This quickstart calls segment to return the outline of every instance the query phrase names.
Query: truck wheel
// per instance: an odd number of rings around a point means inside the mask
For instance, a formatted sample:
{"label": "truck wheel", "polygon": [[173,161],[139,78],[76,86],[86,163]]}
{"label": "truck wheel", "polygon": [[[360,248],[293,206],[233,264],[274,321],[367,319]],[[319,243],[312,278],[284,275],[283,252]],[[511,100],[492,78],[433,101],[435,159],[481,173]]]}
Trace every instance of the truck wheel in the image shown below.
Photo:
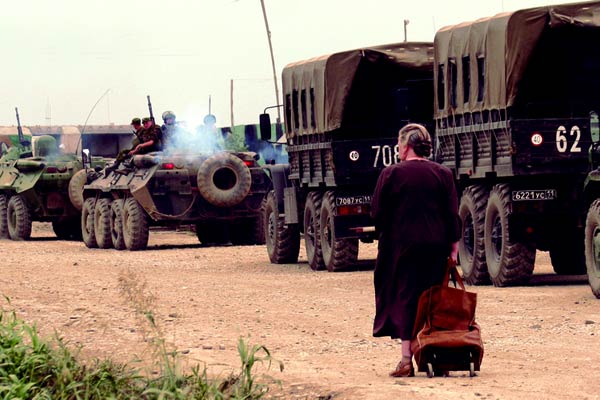
{"label": "truck wheel", "polygon": [[321,244],[320,233],[320,217],[322,201],[322,197],[321,193],[315,192],[310,192],[307,198],[304,211],[304,235],[306,254],[311,269],[316,270],[321,270],[325,269]]}
{"label": "truck wheel", "polygon": [[149,237],[149,230],[148,221],[145,212],[139,203],[134,198],[130,197],[124,203],[122,216],[123,220],[123,235],[126,248],[132,251],[146,249]]}
{"label": "truck wheel", "polygon": [[70,200],[72,204],[78,211],[82,211],[84,201],[83,194],[83,188],[87,181],[87,173],[85,169],[82,169],[75,173],[71,178],[68,185],[68,195]]}
{"label": "truck wheel", "polygon": [[490,279],[495,286],[507,286],[526,282],[530,277],[533,271],[535,256],[535,246],[530,243],[522,243],[511,239],[509,227],[510,205],[510,191],[508,185],[500,184],[494,186],[489,197],[485,217],[485,230],[484,237],[486,258]]}
{"label": "truck wheel", "polygon": [[460,200],[459,210],[459,214],[462,224],[462,237],[459,243],[459,258],[464,280],[468,283],[474,285],[489,284],[490,282],[486,261],[484,238],[485,224],[485,214],[488,198],[488,192],[486,188],[482,186],[475,185],[466,188]]}
{"label": "truck wheel", "polygon": [[572,230],[564,229],[560,230],[562,238],[560,243],[553,244],[549,251],[552,265],[555,273],[560,275],[579,274],[586,274],[585,247],[585,237],[584,230],[580,229]]}
{"label": "truck wheel", "polygon": [[94,227],[94,213],[96,201],[95,198],[89,198],[85,199],[82,210],[81,219],[81,227],[82,237],[83,241],[88,248],[97,248],[98,246],[96,239]]}
{"label": "truck wheel", "polygon": [[296,263],[298,259],[300,244],[300,233],[297,224],[289,225],[285,225],[284,217],[279,215],[277,199],[276,195],[274,191],[270,191],[267,196],[263,216],[263,223],[265,231],[265,240],[268,255],[271,263],[277,264]]}
{"label": "truck wheel", "polygon": [[208,202],[218,207],[231,207],[236,205],[243,201],[249,193],[251,185],[251,174],[249,169],[240,158],[229,153],[223,152],[212,156],[203,162],[198,169],[197,178],[198,191],[204,198]]}
{"label": "truck wheel", "polygon": [[586,220],[585,235],[585,254],[587,271],[589,283],[592,291],[595,296],[600,299],[600,200],[595,200],[589,208]]}
{"label": "truck wheel", "polygon": [[[230,242],[230,224],[226,221],[222,221],[216,222],[213,221],[209,222],[201,222],[196,224],[196,234],[199,241],[205,245],[223,245]],[[240,235],[244,235],[245,232],[241,232]]]}
{"label": "truck wheel", "polygon": [[9,237],[13,240],[27,240],[31,237],[32,224],[30,212],[24,199],[19,194],[10,198],[7,207],[7,217]]}
{"label": "truck wheel", "polygon": [[96,240],[98,247],[104,249],[112,247],[111,227],[110,223],[111,213],[111,200],[107,198],[102,198],[97,200],[94,210],[94,228]]}
{"label": "truck wheel", "polygon": [[110,221],[111,239],[113,247],[117,250],[123,250],[126,248],[123,233],[123,220],[122,216],[123,204],[124,203],[122,199],[116,199],[111,203]]}
{"label": "truck wheel", "polygon": [[80,218],[76,217],[71,217],[63,219],[52,221],[52,228],[58,239],[63,240],[80,240],[82,239]]}
{"label": "truck wheel", "polygon": [[328,191],[323,198],[320,216],[320,234],[322,251],[324,264],[328,271],[333,272],[343,270],[357,262],[359,246],[358,239],[353,238],[343,239],[336,238],[334,223],[334,217],[336,212],[335,205],[335,195],[333,191]]}
{"label": "truck wheel", "polygon": [[0,195],[0,239],[4,239],[9,237],[8,231],[7,208],[8,199],[6,195]]}

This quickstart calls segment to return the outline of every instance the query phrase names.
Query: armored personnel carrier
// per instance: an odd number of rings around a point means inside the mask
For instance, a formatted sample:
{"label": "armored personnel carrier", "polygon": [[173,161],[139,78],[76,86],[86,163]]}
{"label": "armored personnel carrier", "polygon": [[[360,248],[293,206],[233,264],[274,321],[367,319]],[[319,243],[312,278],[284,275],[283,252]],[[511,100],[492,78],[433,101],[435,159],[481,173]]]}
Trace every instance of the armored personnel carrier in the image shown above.
{"label": "armored personnel carrier", "polygon": [[[17,110],[18,132],[18,143],[10,147],[4,146],[0,160],[0,238],[9,238],[15,240],[26,240],[30,238],[33,221],[50,222],[57,237],[61,239],[81,239],[80,221],[80,211],[83,204],[82,189],[86,179],[81,157],[74,154],[64,154],[58,145],[55,137],[49,135],[33,136],[30,142],[23,133]],[[93,165],[104,165],[104,159],[94,158]]]}
{"label": "armored personnel carrier", "polygon": [[150,226],[173,227],[183,225],[194,225],[199,241],[204,244],[264,244],[261,210],[265,196],[271,185],[270,180],[258,163],[256,153],[250,152],[216,151],[194,152],[193,146],[185,149],[175,149],[134,156],[113,171],[93,173],[89,183],[84,186],[83,196],[84,200],[81,218],[81,226],[84,243],[89,247],[141,250],[147,247]]}

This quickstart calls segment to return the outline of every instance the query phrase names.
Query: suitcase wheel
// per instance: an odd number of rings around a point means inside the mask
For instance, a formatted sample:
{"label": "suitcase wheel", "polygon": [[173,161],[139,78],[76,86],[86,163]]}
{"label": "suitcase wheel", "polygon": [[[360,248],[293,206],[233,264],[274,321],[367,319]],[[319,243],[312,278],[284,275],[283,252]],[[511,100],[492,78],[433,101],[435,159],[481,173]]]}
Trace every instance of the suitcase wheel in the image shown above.
{"label": "suitcase wheel", "polygon": [[432,363],[427,363],[427,374],[428,378],[432,378],[434,375],[434,373]]}

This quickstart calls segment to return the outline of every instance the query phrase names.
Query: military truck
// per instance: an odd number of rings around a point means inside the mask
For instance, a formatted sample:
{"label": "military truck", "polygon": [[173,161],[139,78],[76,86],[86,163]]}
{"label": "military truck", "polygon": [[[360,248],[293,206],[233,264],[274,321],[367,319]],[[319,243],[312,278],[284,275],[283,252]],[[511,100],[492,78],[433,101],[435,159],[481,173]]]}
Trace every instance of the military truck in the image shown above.
{"label": "military truck", "polygon": [[98,171],[83,188],[84,201],[81,222],[84,243],[89,247],[141,250],[147,247],[150,227],[176,228],[182,225],[193,225],[200,242],[204,244],[264,244],[261,208],[266,194],[271,186],[270,179],[258,164],[256,153],[216,150],[197,151],[203,146],[196,142],[192,132],[180,132],[182,136],[172,142],[186,145],[142,155],[135,155],[112,172]]}
{"label": "military truck", "polygon": [[[59,144],[56,137],[51,135],[35,135],[36,129],[27,129],[33,136],[25,136],[21,127],[17,110],[17,129],[18,145],[13,141],[11,148],[3,150],[3,155],[0,159],[0,238],[10,238],[14,240],[26,240],[30,238],[33,221],[51,222],[54,231],[59,239],[81,239],[80,222],[80,211],[83,204],[82,189],[86,179],[81,157],[76,154],[74,149],[81,139],[81,135],[68,135],[72,140],[62,137]],[[96,157],[91,161],[94,166],[104,165],[105,159]],[[68,147],[69,142],[73,148]]]}
{"label": "military truck", "polygon": [[[400,128],[409,122],[418,122],[430,126],[432,121],[433,71],[433,47],[431,43],[401,43],[350,50],[290,64],[284,68],[282,75],[286,141],[289,164],[265,165],[273,180],[273,189],[267,196],[264,218],[267,252],[272,263],[297,263],[301,234],[303,234],[308,262],[313,270],[341,271],[356,262],[358,251],[359,241],[367,242],[375,239],[374,223],[370,216],[370,200],[381,168],[398,162],[397,134]],[[266,131],[270,135],[270,116],[266,113],[260,116],[262,136]]]}
{"label": "military truck", "polygon": [[[440,29],[435,35],[434,110],[437,160],[454,171],[461,194],[459,210],[463,225],[463,235],[459,248],[460,263],[465,279],[472,284],[492,283],[499,287],[527,282],[534,268],[536,249],[549,251],[554,271],[559,274],[581,274],[586,272],[585,253],[588,257],[587,271],[597,297],[600,272],[596,247],[598,201],[600,190],[596,172],[587,175],[597,164],[597,151],[599,138],[598,115],[600,108],[600,54],[592,50],[600,38],[600,1],[519,10]],[[590,153],[595,162],[590,164]]]}

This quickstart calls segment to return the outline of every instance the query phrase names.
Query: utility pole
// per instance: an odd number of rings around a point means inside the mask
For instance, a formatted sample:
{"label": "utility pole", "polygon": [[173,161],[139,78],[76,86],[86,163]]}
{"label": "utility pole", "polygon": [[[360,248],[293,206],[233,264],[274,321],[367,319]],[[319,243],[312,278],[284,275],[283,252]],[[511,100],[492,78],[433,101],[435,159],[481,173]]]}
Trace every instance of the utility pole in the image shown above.
{"label": "utility pole", "polygon": [[407,25],[408,25],[410,21],[408,19],[404,19],[404,42],[407,42]]}
{"label": "utility pole", "polygon": [[232,78],[230,81],[230,114],[231,126],[233,130],[234,122],[233,101],[234,87],[234,81]]}
{"label": "utility pole", "polygon": [[[272,44],[271,39],[271,33],[269,29],[268,21],[265,7],[264,0],[260,0],[261,2],[262,10],[264,18],[267,35],[270,53],[273,72],[273,76],[275,89],[276,100],[277,106],[281,105],[280,104],[279,97],[279,90],[278,86],[276,68],[275,64]],[[277,123],[281,123],[281,115],[280,108],[281,107],[277,107]]]}

